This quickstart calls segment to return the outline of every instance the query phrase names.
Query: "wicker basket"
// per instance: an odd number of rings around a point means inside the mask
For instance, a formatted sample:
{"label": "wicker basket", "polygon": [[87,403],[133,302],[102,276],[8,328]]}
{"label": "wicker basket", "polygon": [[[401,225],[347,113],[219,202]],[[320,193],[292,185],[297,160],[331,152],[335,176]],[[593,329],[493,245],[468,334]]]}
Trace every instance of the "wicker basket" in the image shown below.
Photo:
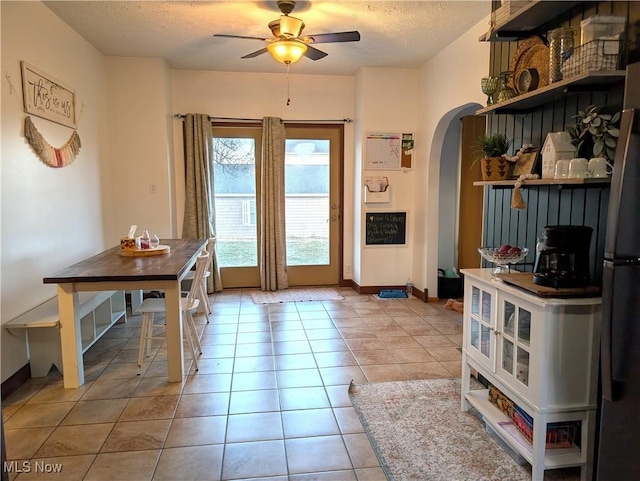
{"label": "wicker basket", "polygon": [[584,73],[593,71],[614,70],[625,67],[624,62],[621,62],[621,52],[624,56],[624,47],[623,43],[617,40],[612,40],[598,39],[579,46],[574,49],[573,55],[566,60],[562,65],[562,76],[564,80]]}
{"label": "wicker basket", "polygon": [[501,157],[486,157],[481,159],[481,169],[483,181],[494,181],[505,180],[509,178],[511,169],[511,164],[505,159]]}

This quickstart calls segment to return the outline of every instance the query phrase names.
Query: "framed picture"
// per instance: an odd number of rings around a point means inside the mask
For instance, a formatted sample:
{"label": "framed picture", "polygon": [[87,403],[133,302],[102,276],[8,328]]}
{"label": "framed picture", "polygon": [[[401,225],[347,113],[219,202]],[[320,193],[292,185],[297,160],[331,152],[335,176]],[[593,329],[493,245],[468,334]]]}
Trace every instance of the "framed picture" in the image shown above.
{"label": "framed picture", "polygon": [[533,174],[536,167],[536,163],[538,158],[540,149],[539,148],[535,148],[521,154],[519,158],[514,164],[512,168],[511,177],[517,179],[520,175],[525,174]]}

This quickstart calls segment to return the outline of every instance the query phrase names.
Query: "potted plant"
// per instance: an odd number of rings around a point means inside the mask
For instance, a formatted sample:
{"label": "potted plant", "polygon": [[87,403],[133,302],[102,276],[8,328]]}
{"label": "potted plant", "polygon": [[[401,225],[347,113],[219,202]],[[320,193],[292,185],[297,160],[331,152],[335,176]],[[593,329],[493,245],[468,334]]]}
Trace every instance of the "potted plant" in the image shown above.
{"label": "potted plant", "polygon": [[481,164],[482,180],[487,181],[505,180],[509,177],[511,164],[504,156],[508,151],[512,144],[512,140],[503,134],[495,133],[481,136],[477,141],[477,145],[480,155],[474,160],[473,165],[479,160]]}
{"label": "potted plant", "polygon": [[575,125],[565,127],[571,138],[571,142],[577,148],[578,156],[589,159],[595,157],[604,157],[611,162],[614,159],[619,131],[615,124],[620,120],[620,111],[612,115],[600,113],[600,107],[590,105],[583,111],[579,111],[579,113],[573,117],[576,121]]}

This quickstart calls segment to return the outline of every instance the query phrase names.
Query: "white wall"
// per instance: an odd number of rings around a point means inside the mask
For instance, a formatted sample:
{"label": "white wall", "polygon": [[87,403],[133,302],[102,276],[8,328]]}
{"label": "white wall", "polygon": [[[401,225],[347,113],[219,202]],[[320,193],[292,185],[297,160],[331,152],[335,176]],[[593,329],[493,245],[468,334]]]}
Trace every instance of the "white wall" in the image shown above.
{"label": "white wall", "polygon": [[164,60],[152,58],[138,58],[106,57],[107,70],[109,109],[109,126],[111,146],[112,183],[115,191],[114,229],[110,232],[109,245],[117,245],[120,237],[125,236],[133,224],[138,226],[137,235],[147,228],[150,234],[156,233],[160,238],[172,238],[179,237],[176,226],[175,211],[172,205],[173,177],[172,136],[172,122],[170,106],[170,76]]}
{"label": "white wall", "polygon": [[[358,132],[360,156],[355,188],[356,194],[354,228],[360,231],[359,243],[353,247],[359,252],[359,263],[354,271],[354,280],[361,286],[373,286],[404,285],[412,275],[414,242],[413,233],[415,229],[415,170],[402,171],[398,170],[364,170],[365,163],[361,156],[367,154],[364,144],[367,133],[415,133],[417,128],[417,89],[418,71],[413,69],[362,68],[357,74],[358,84],[358,106],[356,128]],[[380,211],[407,211],[407,245],[366,246],[364,236],[364,217],[366,213]],[[390,185],[390,203],[365,205],[362,193],[364,176],[388,176]],[[422,142],[421,138],[416,138],[416,143]]]}
{"label": "white wall", "polygon": [[[0,2],[1,14],[2,112],[1,137],[2,201],[1,258],[1,309],[0,320],[3,324],[55,295],[56,286],[42,284],[42,278],[70,264],[103,250],[111,219],[111,191],[108,179],[109,155],[105,74],[103,56],[39,2]],[[42,163],[23,137],[24,114],[18,98],[22,99],[20,63],[23,60],[76,90],[78,127],[82,148],[72,165],[62,168],[51,168]],[[11,335],[1,328],[2,354],[2,382],[27,363],[27,355],[24,334]],[[31,115],[34,125],[51,145],[59,147],[67,141],[72,133],[71,129]],[[18,92],[12,94],[4,75],[8,76]]]}
{"label": "white wall", "polygon": [[488,16],[419,69],[418,128],[416,148],[416,195],[414,206],[419,224],[415,229],[414,244],[416,248],[414,254],[414,283],[418,289],[429,289],[429,297],[435,297],[437,293],[438,247],[438,233],[437,226],[439,209],[448,207],[439,205],[439,195],[440,159],[430,157],[434,140],[439,141],[437,129],[442,118],[464,105],[476,102],[482,105],[487,100],[480,88],[480,79],[488,74],[489,64],[489,42],[478,42],[479,37],[488,30]]}

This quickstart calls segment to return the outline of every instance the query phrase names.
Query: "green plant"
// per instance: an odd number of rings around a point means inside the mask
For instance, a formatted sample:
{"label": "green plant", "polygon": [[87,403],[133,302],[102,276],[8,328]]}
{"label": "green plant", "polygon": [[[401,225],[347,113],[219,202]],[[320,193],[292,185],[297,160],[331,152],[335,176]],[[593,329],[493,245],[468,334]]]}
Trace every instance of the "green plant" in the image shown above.
{"label": "green plant", "polygon": [[572,143],[577,149],[580,156],[589,158],[594,157],[604,157],[611,161],[614,157],[618,137],[620,132],[616,125],[620,118],[620,111],[613,115],[600,113],[600,106],[589,105],[584,111],[580,111],[571,118],[576,119],[575,125],[566,127],[566,131],[571,135]]}
{"label": "green plant", "polygon": [[512,140],[510,139],[504,134],[495,133],[495,134],[482,135],[477,141],[476,145],[479,151],[479,154],[474,161],[472,165],[473,165],[479,160],[483,158],[496,157],[500,157],[507,153],[512,144]]}

